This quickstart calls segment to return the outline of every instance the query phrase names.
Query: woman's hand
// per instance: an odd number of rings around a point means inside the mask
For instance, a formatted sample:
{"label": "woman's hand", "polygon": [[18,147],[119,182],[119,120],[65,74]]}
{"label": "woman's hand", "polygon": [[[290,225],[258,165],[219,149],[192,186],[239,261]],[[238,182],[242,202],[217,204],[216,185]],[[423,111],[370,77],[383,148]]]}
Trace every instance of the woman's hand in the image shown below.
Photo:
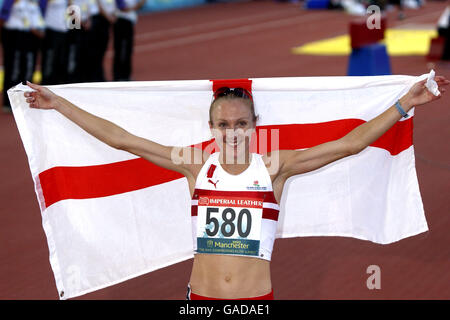
{"label": "woman's hand", "polygon": [[441,93],[440,95],[436,96],[428,90],[429,89],[425,86],[427,79],[423,80],[414,84],[406,95],[402,98],[401,103],[403,107],[402,101],[409,106],[408,108],[424,104],[439,99],[446,90],[442,87],[448,85],[450,81],[441,76],[436,76],[435,80]]}
{"label": "woman's hand", "polygon": [[30,30],[32,34],[40,39],[43,39],[45,35],[45,32],[39,29],[33,29],[33,28]]}
{"label": "woman's hand", "polygon": [[92,22],[91,24],[91,18],[88,18],[86,21],[82,22],[81,23],[81,27],[85,30],[87,31],[90,30]]}
{"label": "woman's hand", "polygon": [[31,92],[25,92],[24,95],[27,98],[25,102],[29,103],[30,108],[45,109],[55,109],[57,104],[58,96],[48,89],[44,87],[31,83],[27,81],[27,85],[37,91]]}

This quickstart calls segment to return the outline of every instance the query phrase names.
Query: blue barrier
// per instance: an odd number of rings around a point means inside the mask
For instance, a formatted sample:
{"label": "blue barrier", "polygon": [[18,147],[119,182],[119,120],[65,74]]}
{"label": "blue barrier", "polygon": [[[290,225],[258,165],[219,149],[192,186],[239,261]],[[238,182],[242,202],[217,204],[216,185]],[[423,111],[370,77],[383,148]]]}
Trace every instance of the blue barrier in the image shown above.
{"label": "blue barrier", "polygon": [[145,5],[144,5],[140,11],[141,12],[156,11],[160,11],[179,8],[196,6],[199,5],[204,4],[208,1],[206,0],[147,0]]}
{"label": "blue barrier", "polygon": [[347,76],[364,76],[387,75],[391,75],[391,70],[390,59],[387,53],[386,46],[382,44],[374,44],[370,45],[364,46],[358,49],[353,49],[349,59],[348,71]]}
{"label": "blue barrier", "polygon": [[329,0],[306,0],[304,4],[304,8],[307,9],[328,9],[329,4]]}

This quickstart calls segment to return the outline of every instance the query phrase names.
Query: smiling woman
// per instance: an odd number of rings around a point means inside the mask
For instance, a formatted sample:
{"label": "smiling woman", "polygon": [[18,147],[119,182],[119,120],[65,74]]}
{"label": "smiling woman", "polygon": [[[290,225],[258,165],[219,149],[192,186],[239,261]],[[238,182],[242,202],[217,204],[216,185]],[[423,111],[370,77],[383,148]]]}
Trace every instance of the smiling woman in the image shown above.
{"label": "smiling woman", "polygon": [[[258,119],[254,112],[252,95],[241,88],[215,90],[214,99],[210,112],[210,129],[221,149],[210,155],[197,148],[185,147],[183,151],[201,154],[201,163],[182,162],[174,163],[172,156],[174,147],[164,145],[136,136],[115,124],[85,111],[48,89],[31,83],[27,84],[35,91],[23,93],[30,107],[36,109],[54,109],[93,136],[112,147],[141,157],[161,167],[181,173],[187,180],[191,198],[191,224],[194,255],[193,267],[188,287],[187,299],[273,299],[270,265],[280,209],[279,205],[285,183],[290,177],[315,170],[342,158],[359,153],[378,139],[405,116],[413,108],[440,98],[440,94],[434,95],[425,86],[426,80],[416,82],[398,101],[376,117],[363,122],[344,135],[334,140],[317,144],[303,150],[275,150],[263,155],[251,152],[250,144]],[[437,87],[442,93],[450,82],[442,77],[435,77]],[[279,165],[270,173],[268,167],[273,157],[279,157]],[[242,154],[242,163],[236,162]],[[379,93],[387,88],[381,86]]]}
{"label": "smiling woman", "polygon": [[209,125],[215,139],[218,144],[220,149],[223,150],[222,157],[228,157],[226,162],[221,157],[222,163],[243,164],[248,163],[250,140],[256,129],[256,123],[258,118],[255,113],[254,103],[251,93],[245,89],[241,88],[237,88],[231,89],[227,87],[222,87],[214,92],[214,99],[211,104],[209,112],[210,118]]}

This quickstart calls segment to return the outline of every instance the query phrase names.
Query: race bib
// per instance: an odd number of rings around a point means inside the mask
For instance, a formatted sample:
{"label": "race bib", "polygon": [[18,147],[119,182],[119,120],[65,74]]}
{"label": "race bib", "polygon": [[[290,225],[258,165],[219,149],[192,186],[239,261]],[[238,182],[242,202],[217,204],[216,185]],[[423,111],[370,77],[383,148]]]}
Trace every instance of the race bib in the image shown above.
{"label": "race bib", "polygon": [[238,197],[218,196],[200,196],[198,202],[197,233],[197,253],[221,254],[258,256],[261,232],[261,225],[263,205],[263,198]]}

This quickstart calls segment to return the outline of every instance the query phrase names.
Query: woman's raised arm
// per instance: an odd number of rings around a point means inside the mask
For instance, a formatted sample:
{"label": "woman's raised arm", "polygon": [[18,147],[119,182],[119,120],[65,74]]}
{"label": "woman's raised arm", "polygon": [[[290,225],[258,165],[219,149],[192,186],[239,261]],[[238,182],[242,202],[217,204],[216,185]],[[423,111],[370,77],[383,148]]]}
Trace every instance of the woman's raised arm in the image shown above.
{"label": "woman's raised arm", "polygon": [[84,130],[96,138],[114,148],[132,153],[167,169],[176,171],[186,176],[193,174],[196,171],[194,166],[199,164],[199,160],[203,161],[203,152],[195,148],[186,147],[182,148],[161,145],[157,143],[134,135],[117,125],[109,121],[94,115],[85,111],[63,98],[55,94],[47,88],[28,82],[26,84],[36,91],[25,93],[26,101],[31,108],[44,109],[55,109]]}
{"label": "woman's raised arm", "polygon": [[[315,170],[342,158],[358,153],[370,145],[380,137],[402,117],[394,104],[384,112],[375,118],[355,128],[342,138],[315,146],[305,150],[279,150],[280,163],[279,170],[277,174],[286,178],[295,175]],[[434,96],[425,86],[426,79],[415,84],[404,97],[398,100],[406,113],[414,106],[422,105],[440,98],[441,96]],[[450,82],[442,76],[434,78],[442,93],[446,91],[443,86],[447,86]]]}

